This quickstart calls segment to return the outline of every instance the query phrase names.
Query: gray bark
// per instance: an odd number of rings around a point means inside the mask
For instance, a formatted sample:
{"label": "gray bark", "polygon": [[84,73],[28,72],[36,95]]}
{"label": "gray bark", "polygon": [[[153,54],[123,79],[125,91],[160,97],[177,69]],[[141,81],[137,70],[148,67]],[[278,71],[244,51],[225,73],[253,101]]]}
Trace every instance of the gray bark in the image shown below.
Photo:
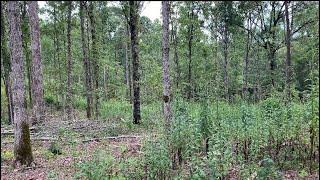
{"label": "gray bark", "polygon": [[31,45],[32,57],[31,74],[32,106],[33,117],[32,120],[35,124],[43,120],[44,116],[44,112],[43,89],[43,77],[42,68],[41,57],[40,30],[39,24],[38,9],[38,5],[37,1],[28,1],[28,9],[29,21],[30,29]]}
{"label": "gray bark", "polygon": [[80,15],[81,33],[82,45],[83,55],[83,59],[85,74],[85,84],[86,88],[87,104],[87,118],[90,119],[92,118],[93,112],[93,107],[92,88],[91,73],[90,68],[90,64],[88,56],[88,49],[87,45],[85,32],[84,25],[85,24],[84,19],[84,9],[85,3],[84,1],[80,1]]}
{"label": "gray bark", "polygon": [[95,107],[95,117],[98,118],[100,113],[99,111],[100,107],[99,99],[100,99],[98,90],[99,86],[99,73],[98,54],[97,43],[96,30],[96,26],[94,13],[95,11],[93,2],[89,2],[88,14],[90,19],[91,34],[92,44],[91,46],[92,50],[92,54],[91,59],[93,67],[94,90],[95,100],[94,109]]}
{"label": "gray bark", "polygon": [[225,23],[224,29],[223,40],[224,44],[223,51],[224,60],[223,64],[224,76],[224,96],[227,101],[229,101],[229,91],[228,74],[228,47],[229,43],[228,36],[228,29],[226,24]]}
{"label": "gray bark", "polygon": [[30,165],[33,159],[30,141],[30,135],[28,119],[26,112],[24,99],[25,97],[24,72],[23,61],[22,36],[22,32],[20,26],[20,15],[18,6],[18,2],[14,1],[8,1],[8,18],[10,33],[10,46],[11,54],[12,76],[13,82],[12,86],[13,100],[14,125],[14,138],[15,136],[14,145],[14,149],[15,163],[20,164],[25,164]]}
{"label": "gray bark", "polygon": [[170,6],[168,1],[162,1],[162,12],[163,22],[162,26],[163,30],[162,39],[162,53],[163,73],[163,81],[164,89],[163,93],[164,107],[164,113],[167,130],[171,129],[170,128],[171,119],[172,115],[170,102],[171,100],[170,82],[169,63],[169,16]]}
{"label": "gray bark", "polygon": [[72,84],[73,84],[72,77],[72,68],[73,66],[71,46],[72,46],[71,37],[71,19],[72,5],[72,1],[69,1],[68,4],[68,10],[67,29],[67,81],[66,100],[66,110],[67,116],[69,120],[73,120],[73,110],[72,101],[73,97]]}

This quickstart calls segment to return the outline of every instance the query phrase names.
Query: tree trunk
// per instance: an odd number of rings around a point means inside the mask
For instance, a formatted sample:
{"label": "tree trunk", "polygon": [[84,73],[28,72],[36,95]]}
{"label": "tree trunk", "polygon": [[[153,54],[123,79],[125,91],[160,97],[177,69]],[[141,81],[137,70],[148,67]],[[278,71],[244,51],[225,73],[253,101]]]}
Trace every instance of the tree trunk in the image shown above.
{"label": "tree trunk", "polygon": [[93,112],[93,107],[92,88],[91,76],[90,69],[90,63],[88,57],[88,50],[87,45],[85,32],[84,25],[85,24],[84,19],[84,9],[85,3],[84,1],[80,1],[80,8],[81,34],[82,43],[83,55],[83,59],[85,74],[85,84],[86,88],[87,104],[87,118],[90,119],[92,118]]}
{"label": "tree trunk", "polygon": [[104,66],[104,74],[103,78],[104,76],[103,80],[104,84],[104,88],[105,100],[109,99],[108,98],[108,83],[107,85],[108,81],[108,70],[106,66]]}
{"label": "tree trunk", "polygon": [[[243,78],[243,98],[246,100],[248,100],[248,69],[249,59],[248,55],[249,57],[250,45],[250,33],[248,30],[247,34],[246,49],[244,61]],[[249,18],[247,22],[248,24],[248,29],[250,30],[251,28],[249,24],[250,24],[250,15],[249,13]]]}
{"label": "tree trunk", "polygon": [[41,49],[40,38],[40,29],[39,24],[38,9],[38,5],[37,1],[28,1],[28,9],[29,21],[31,38],[32,56],[31,74],[32,80],[31,78],[32,101],[32,111],[33,117],[32,122],[37,123],[42,121],[44,117],[44,113],[43,90],[43,76],[42,69],[41,54],[40,47]]}
{"label": "tree trunk", "polygon": [[30,133],[27,114],[26,113],[25,104],[24,97],[25,99],[24,76],[24,71],[22,41],[22,32],[20,26],[20,17],[18,5],[18,2],[12,1],[8,1],[8,19],[10,31],[10,42],[11,56],[12,73],[13,85],[12,85],[14,112],[14,135],[15,139],[14,144],[14,149],[15,163],[20,164],[25,164],[30,165],[33,160],[30,139]]}
{"label": "tree trunk", "polygon": [[93,66],[94,87],[95,102],[94,107],[95,105],[95,117],[98,118],[100,114],[99,109],[100,109],[100,105],[99,98],[100,100],[98,88],[99,88],[99,73],[98,54],[97,43],[96,30],[96,26],[94,13],[95,11],[93,2],[89,2],[89,9],[88,13],[90,20],[91,33],[92,45],[92,54],[91,58]]}
{"label": "tree trunk", "polygon": [[228,39],[228,30],[227,25],[225,25],[224,30],[223,40],[224,42],[224,47],[223,51],[224,59],[223,67],[224,73],[224,85],[225,90],[224,95],[226,100],[229,101],[229,91],[228,74],[228,42],[229,44]]}
{"label": "tree trunk", "polygon": [[[189,58],[188,67],[188,92],[187,97],[189,101],[191,99],[192,87],[191,81],[192,77],[192,48],[193,32],[193,24],[191,21],[191,23],[188,28],[189,37],[188,44],[188,60]],[[188,17],[192,20],[193,20],[193,15],[194,17],[193,10],[193,3],[191,9],[190,15],[191,13],[191,17]],[[189,14],[188,16],[190,16]]]}
{"label": "tree trunk", "polygon": [[270,69],[271,83],[272,87],[275,87],[275,73],[276,63],[275,54],[276,52],[274,50],[270,49],[269,48],[268,57],[270,64]]}
{"label": "tree trunk", "polygon": [[170,132],[172,112],[171,111],[170,101],[171,101],[170,81],[169,66],[169,18],[170,6],[168,1],[162,1],[162,15],[163,21],[162,28],[163,26],[162,43],[162,53],[163,73],[163,79],[164,89],[163,93],[164,107],[164,113],[167,131]]}
{"label": "tree trunk", "polygon": [[140,112],[140,89],[139,84],[140,82],[139,65],[138,42],[139,44],[138,37],[138,24],[139,16],[138,12],[139,2],[135,1],[131,1],[129,2],[130,8],[130,30],[131,38],[132,60],[133,74],[132,72],[133,80],[133,123],[135,124],[139,124],[140,122],[141,117]]}
{"label": "tree trunk", "polygon": [[27,8],[27,2],[25,1],[23,1],[22,8],[22,18],[23,22],[22,23],[22,35],[23,49],[26,56],[26,66],[27,72],[28,88],[29,98],[29,102],[27,101],[27,97],[24,98],[26,98],[25,101],[26,107],[28,110],[29,104],[31,108],[32,106],[32,96],[33,98],[32,91],[32,78],[31,67],[30,50],[28,46],[28,43],[30,38],[29,34],[30,36],[28,25]]}
{"label": "tree trunk", "polygon": [[129,53],[128,51],[129,47],[128,49],[128,44],[126,40],[125,45],[125,74],[127,89],[127,98],[131,103],[131,88],[130,73],[130,67],[129,63],[130,64],[128,55]]}
{"label": "tree trunk", "polygon": [[5,7],[4,2],[1,2],[1,68],[1,74],[2,78],[4,81],[6,97],[7,97],[7,103],[8,119],[8,123],[11,124],[13,123],[13,116],[12,101],[12,97],[10,75],[11,69],[10,56],[8,50],[7,44],[7,40],[5,16]]}
{"label": "tree trunk", "polygon": [[290,102],[291,96],[291,89],[290,91],[291,85],[291,49],[291,33],[289,17],[288,6],[289,1],[285,1],[285,10],[286,28],[286,44],[287,48],[286,57],[285,69],[286,77],[286,90],[287,102]]}
{"label": "tree trunk", "polygon": [[71,39],[71,19],[72,5],[72,1],[69,1],[68,4],[68,10],[67,29],[67,57],[67,81],[66,100],[66,111],[68,120],[73,120],[73,108],[72,101],[73,97],[72,84],[73,84],[72,77],[72,64],[73,66],[72,57],[72,53],[71,48],[72,44]]}

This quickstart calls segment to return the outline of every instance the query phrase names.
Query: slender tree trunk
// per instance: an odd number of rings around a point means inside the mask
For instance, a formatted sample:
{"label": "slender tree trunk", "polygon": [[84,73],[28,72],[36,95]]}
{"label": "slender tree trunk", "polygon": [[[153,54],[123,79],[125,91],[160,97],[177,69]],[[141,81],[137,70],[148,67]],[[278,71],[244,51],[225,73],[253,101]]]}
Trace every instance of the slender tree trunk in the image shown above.
{"label": "slender tree trunk", "polygon": [[96,29],[95,17],[94,15],[95,11],[93,2],[89,2],[89,9],[88,13],[90,20],[91,33],[92,45],[92,54],[91,58],[93,67],[94,87],[95,102],[94,107],[95,105],[95,116],[97,119],[100,115],[99,108],[100,110],[100,104],[99,99],[100,99],[98,90],[99,86],[99,73],[98,54],[97,44]]}
{"label": "slender tree trunk", "polygon": [[[29,106],[32,107],[32,96],[33,98],[32,91],[32,80],[31,65],[30,50],[28,46],[28,43],[30,38],[29,34],[30,31],[28,27],[27,7],[27,2],[25,1],[23,1],[22,8],[22,21],[23,19],[22,25],[22,29],[23,35],[22,33],[23,49],[24,50],[26,57],[26,64],[27,74],[28,86],[29,100],[29,104],[27,100],[28,99],[25,99],[26,105],[27,110]],[[28,97],[24,97],[26,98]]]}
{"label": "slender tree trunk", "polygon": [[[54,58],[53,61],[54,69],[55,69],[57,69],[57,61],[59,61],[59,54],[58,41],[57,30],[56,23],[57,25],[56,10],[56,6],[54,3],[53,10],[53,14],[54,22],[53,26],[54,30],[54,39],[53,37],[54,43],[54,47],[55,49],[53,53]],[[59,100],[59,94],[57,90],[55,84],[54,87],[54,91],[56,91],[55,93],[56,95],[56,99],[58,103]],[[56,70],[54,70],[52,71],[53,77],[56,81],[57,78],[57,74],[58,75],[55,71]]]}
{"label": "slender tree trunk", "polygon": [[275,58],[275,51],[271,49],[269,49],[268,56],[268,57],[270,64],[270,69],[271,83],[272,87],[275,87],[275,78],[274,80],[275,76],[276,61]]}
{"label": "slender tree trunk", "polygon": [[[192,89],[191,78],[192,80],[192,48],[193,32],[193,24],[192,22],[189,26],[188,32],[189,32],[188,49],[188,60],[189,58],[188,67],[188,93],[187,97],[189,101],[191,99]],[[193,10],[193,5],[192,3],[191,12],[190,11],[191,16],[190,19],[193,20],[193,15],[194,17]]]}
{"label": "slender tree trunk", "polygon": [[[248,100],[248,71],[249,59],[248,55],[249,57],[250,45],[250,33],[248,30],[247,35],[246,48],[244,61],[243,65],[244,63],[243,76],[243,98],[246,100]],[[250,29],[251,28],[249,24],[250,22],[250,15],[249,13],[249,17],[248,22],[247,20],[249,31]]]}
{"label": "slender tree trunk", "polygon": [[173,41],[174,49],[174,58],[176,73],[176,86],[178,90],[179,87],[180,75],[180,71],[179,62],[178,55],[177,46],[178,42],[177,33],[177,26],[175,23],[173,31],[173,39],[174,43]]}
{"label": "slender tree trunk", "polygon": [[223,39],[224,43],[224,47],[223,51],[224,59],[223,67],[224,73],[224,87],[225,85],[224,89],[225,89],[224,95],[226,100],[229,101],[229,91],[228,74],[228,42],[229,44],[228,37],[228,30],[227,25],[225,25],[224,30],[224,36],[223,34],[224,38]]}
{"label": "slender tree trunk", "polygon": [[1,2],[1,71],[1,75],[4,82],[5,87],[5,91],[7,99],[8,122],[8,123],[12,125],[13,121],[12,97],[10,75],[11,69],[10,56],[8,51],[7,42],[7,33],[5,21],[6,15],[5,17],[5,12],[6,6],[5,8],[4,2]]}
{"label": "slender tree trunk", "polygon": [[104,68],[104,88],[105,100],[109,99],[108,98],[108,69],[105,65]]}
{"label": "slender tree trunk", "polygon": [[139,124],[140,122],[141,117],[140,112],[140,87],[139,82],[140,84],[139,62],[138,45],[139,47],[138,34],[138,26],[139,16],[138,12],[139,2],[135,1],[131,1],[129,2],[130,8],[130,32],[131,36],[132,60],[133,74],[132,72],[133,80],[133,123],[135,124]]}
{"label": "slender tree trunk", "polygon": [[84,1],[80,1],[80,13],[81,35],[82,43],[83,55],[83,59],[85,74],[85,84],[86,88],[87,104],[87,118],[90,119],[92,118],[93,112],[93,107],[92,88],[91,90],[92,85],[91,81],[90,64],[88,57],[88,50],[87,45],[85,32],[84,25],[85,24],[84,19],[84,9],[85,3]]}
{"label": "slender tree trunk", "polygon": [[125,75],[126,79],[127,91],[127,99],[131,102],[131,85],[130,74],[131,76],[130,71],[130,67],[129,63],[130,65],[128,54],[129,54],[128,50],[129,52],[128,44],[126,40],[125,45],[125,71],[126,69]]}
{"label": "slender tree trunk", "polygon": [[72,47],[71,36],[71,19],[72,5],[72,1],[69,1],[68,4],[68,10],[67,29],[67,57],[67,81],[66,100],[66,111],[68,119],[69,120],[73,120],[73,108],[72,101],[73,97],[72,84],[73,84],[72,77],[72,64],[73,66],[72,56],[71,45]]}
{"label": "slender tree trunk", "polygon": [[24,98],[25,100],[24,71],[22,41],[22,32],[20,26],[20,17],[18,5],[18,2],[12,1],[8,1],[8,18],[10,33],[10,43],[11,55],[12,75],[13,81],[12,90],[14,95],[13,100],[14,109],[13,107],[14,119],[14,138],[15,136],[14,145],[14,149],[15,163],[20,164],[25,164],[30,165],[33,160],[30,139],[30,133],[27,114],[26,111]]}
{"label": "slender tree trunk", "polygon": [[170,81],[169,64],[169,18],[170,6],[168,1],[162,1],[162,11],[163,23],[162,28],[163,26],[162,43],[162,53],[163,73],[163,79],[164,89],[163,93],[164,107],[164,113],[167,131],[170,132],[172,112],[171,111],[171,107],[170,103],[171,99]]}
{"label": "slender tree trunk", "polygon": [[285,68],[286,76],[286,81],[287,101],[290,102],[291,96],[291,89],[290,91],[291,85],[291,49],[291,35],[290,22],[289,18],[288,3],[290,2],[286,1],[285,2],[285,10],[286,28],[286,44],[287,48],[286,57],[286,64]]}
{"label": "slender tree trunk", "polygon": [[32,121],[35,123],[41,122],[43,120],[44,116],[44,112],[43,89],[43,76],[42,69],[41,54],[40,47],[41,49],[40,38],[40,29],[39,24],[38,9],[38,5],[37,1],[28,1],[28,9],[29,21],[30,29],[32,56],[31,77],[32,77],[31,82],[32,86],[31,88],[33,97],[32,98],[32,108],[33,116],[34,116]]}

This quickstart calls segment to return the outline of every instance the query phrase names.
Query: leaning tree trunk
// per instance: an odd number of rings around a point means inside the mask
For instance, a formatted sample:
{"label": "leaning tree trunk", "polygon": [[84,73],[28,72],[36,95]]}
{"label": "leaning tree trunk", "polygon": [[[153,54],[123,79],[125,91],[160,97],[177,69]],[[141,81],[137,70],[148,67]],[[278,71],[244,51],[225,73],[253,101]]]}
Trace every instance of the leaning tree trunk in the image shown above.
{"label": "leaning tree trunk", "polygon": [[80,1],[80,13],[81,35],[82,43],[83,55],[83,59],[85,74],[85,84],[86,88],[87,104],[87,118],[90,119],[92,118],[93,112],[93,107],[92,88],[91,76],[90,69],[90,65],[88,57],[88,50],[87,45],[85,32],[84,25],[85,24],[84,19],[84,9],[85,3],[84,1]]}
{"label": "leaning tree trunk", "polygon": [[29,165],[33,160],[30,139],[30,133],[27,114],[26,113],[24,97],[25,98],[24,73],[23,55],[22,42],[22,32],[20,26],[20,15],[18,6],[18,2],[12,1],[8,1],[8,18],[10,33],[10,44],[11,54],[12,76],[13,82],[12,87],[13,97],[13,101],[14,125],[14,138],[15,136],[14,145],[14,149],[15,163],[20,164],[25,164]]}
{"label": "leaning tree trunk", "polygon": [[133,73],[132,71],[133,80],[132,84],[133,88],[133,123],[135,124],[139,124],[140,122],[141,117],[140,112],[140,90],[139,83],[140,79],[139,68],[139,64],[138,43],[138,21],[139,17],[138,10],[139,3],[136,1],[131,1],[129,2],[130,8],[130,27],[131,41],[132,57],[132,61]]}
{"label": "leaning tree trunk", "polygon": [[68,4],[68,10],[67,29],[67,70],[67,82],[66,101],[66,110],[67,116],[69,120],[73,120],[73,110],[72,101],[73,97],[72,84],[73,84],[72,79],[72,63],[73,65],[72,58],[72,53],[71,48],[72,44],[71,39],[71,19],[72,5],[72,1],[69,1]]}
{"label": "leaning tree trunk", "polygon": [[41,49],[40,40],[40,29],[39,24],[38,9],[38,5],[37,1],[28,1],[28,10],[29,20],[31,39],[32,61],[31,70],[31,74],[32,80],[31,78],[32,101],[32,107],[33,117],[32,122],[37,123],[43,120],[44,114],[43,90],[43,76],[42,71],[41,54],[40,47]]}
{"label": "leaning tree trunk", "polygon": [[169,10],[170,6],[168,1],[162,1],[162,12],[163,22],[162,47],[162,53],[163,73],[163,79],[164,89],[163,93],[164,107],[164,113],[167,131],[170,132],[170,128],[171,118],[172,115],[170,103],[171,99],[170,89],[170,85],[169,64]]}

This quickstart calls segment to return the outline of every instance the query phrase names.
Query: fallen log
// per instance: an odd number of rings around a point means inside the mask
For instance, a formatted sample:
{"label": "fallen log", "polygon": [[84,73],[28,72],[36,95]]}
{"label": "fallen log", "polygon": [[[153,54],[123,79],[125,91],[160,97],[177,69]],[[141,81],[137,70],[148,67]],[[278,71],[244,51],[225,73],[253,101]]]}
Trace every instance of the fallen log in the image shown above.
{"label": "fallen log", "polygon": [[[55,141],[59,139],[55,138],[45,137],[41,137],[39,138],[31,138],[31,141]],[[5,141],[1,142],[1,144],[10,144],[15,142],[13,141]]]}

